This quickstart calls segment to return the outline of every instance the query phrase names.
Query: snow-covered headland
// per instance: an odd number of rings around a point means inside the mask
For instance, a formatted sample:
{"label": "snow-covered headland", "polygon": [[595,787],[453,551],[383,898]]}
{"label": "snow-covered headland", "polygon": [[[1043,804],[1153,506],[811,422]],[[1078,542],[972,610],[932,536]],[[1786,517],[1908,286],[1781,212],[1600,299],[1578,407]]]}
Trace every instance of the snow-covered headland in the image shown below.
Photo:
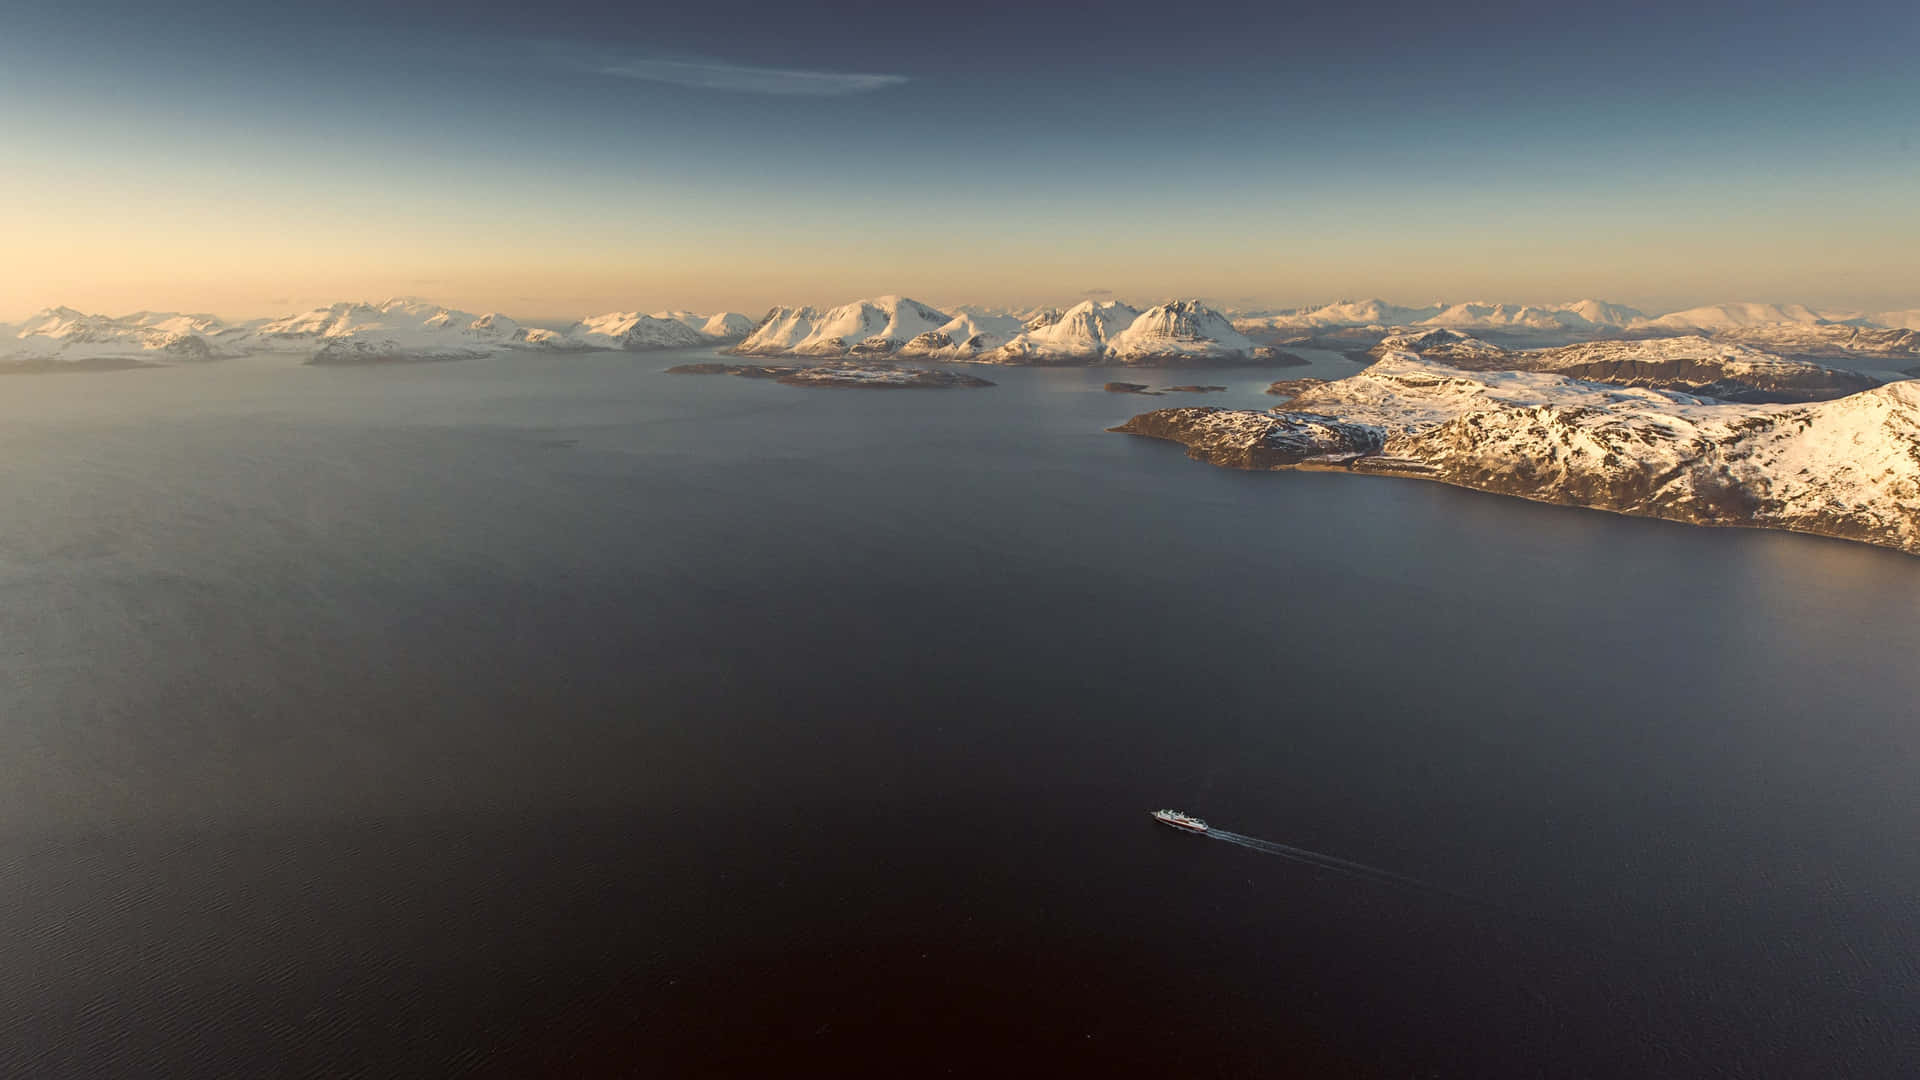
{"label": "snow-covered headland", "polygon": [[1920,554],[1920,382],[1895,382],[1830,400],[1793,404],[1733,403],[1664,390],[1625,387],[1536,371],[1472,371],[1399,350],[1349,378],[1303,387],[1279,409],[1264,411],[1194,407],[1158,410],[1135,417],[1112,430],[1180,442],[1197,460],[1242,469],[1318,467],[1415,477],[1524,498],[1707,525],[1774,528],[1852,539]]}

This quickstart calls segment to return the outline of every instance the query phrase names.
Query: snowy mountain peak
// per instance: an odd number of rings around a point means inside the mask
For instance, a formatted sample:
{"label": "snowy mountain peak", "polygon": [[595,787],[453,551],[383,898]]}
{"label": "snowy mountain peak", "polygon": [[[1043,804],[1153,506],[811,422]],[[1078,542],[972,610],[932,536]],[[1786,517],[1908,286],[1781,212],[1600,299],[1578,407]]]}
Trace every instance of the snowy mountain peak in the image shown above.
{"label": "snowy mountain peak", "polygon": [[490,312],[472,320],[465,329],[477,336],[497,337],[507,341],[522,335],[522,328],[519,322],[502,313]]}
{"label": "snowy mountain peak", "polygon": [[972,359],[1005,343],[1023,329],[1023,322],[1015,316],[1004,314],[960,313],[937,329],[915,336],[899,348],[898,354],[904,357],[918,356],[949,359]]}
{"label": "snowy mountain peak", "polygon": [[478,318],[473,314],[413,299],[397,298],[375,305],[363,301],[338,303],[270,321],[256,328],[254,333],[264,338],[341,338],[358,335],[430,333],[468,327]]}
{"label": "snowy mountain peak", "polygon": [[1084,300],[1049,319],[1043,315],[1028,323],[1028,328],[1015,336],[992,355],[998,362],[1047,364],[1096,362],[1106,356],[1110,340],[1141,316],[1139,310],[1119,301]]}
{"label": "snowy mountain peak", "polygon": [[70,307],[62,306],[55,306],[42,309],[30,316],[23,326],[29,326],[39,323],[70,321],[88,318],[86,314]]}
{"label": "snowy mountain peak", "polygon": [[[415,297],[391,297],[376,307],[382,314],[403,313],[423,319],[429,318],[440,313],[450,310],[426,300]],[[363,304],[359,306],[370,306]]]}
{"label": "snowy mountain peak", "polygon": [[1593,326],[1624,328],[1646,317],[1644,313],[1630,306],[1594,299],[1583,299],[1561,305],[1559,309],[1578,316]]}
{"label": "snowy mountain peak", "polygon": [[1105,341],[1130,325],[1141,315],[1140,310],[1120,301],[1113,300],[1101,301],[1086,300],[1073,305],[1049,326],[1067,337],[1081,337]]}
{"label": "snowy mountain peak", "polygon": [[116,326],[116,321],[105,315],[90,315],[69,307],[61,306],[47,308],[37,312],[19,327],[18,335],[22,337],[35,336],[63,337],[92,328],[106,328]]}
{"label": "snowy mountain peak", "polygon": [[1124,330],[1110,339],[1108,351],[1113,358],[1125,363],[1231,362],[1252,359],[1260,347],[1240,333],[1225,316],[1196,300],[1178,300],[1161,304],[1141,314]]}
{"label": "snowy mountain peak", "polygon": [[750,332],[754,325],[753,320],[745,314],[736,312],[719,312],[709,317],[699,329],[708,337],[717,340],[731,341],[743,338]]}
{"label": "snowy mountain peak", "polygon": [[1142,313],[1123,333],[1135,336],[1151,335],[1184,341],[1246,341],[1224,316],[1196,300],[1177,300],[1161,304]]}
{"label": "snowy mountain peak", "polygon": [[819,312],[811,307],[793,307],[779,306],[769,310],[736,349],[738,353],[752,355],[781,355],[787,353],[812,334]]}
{"label": "snowy mountain peak", "polygon": [[230,329],[224,321],[210,314],[194,313],[140,311],[118,319],[120,323],[138,327],[174,333],[216,334]]}
{"label": "snowy mountain peak", "polygon": [[673,311],[654,312],[653,317],[678,321],[704,336],[717,342],[737,341],[747,336],[756,326],[755,322],[746,315],[734,312],[722,312],[711,315],[705,315],[690,311],[679,310]]}
{"label": "snowy mountain peak", "polygon": [[949,315],[912,299],[890,295],[853,302],[831,309],[814,320],[810,333],[791,348],[793,352],[803,355],[835,356],[851,353],[880,354],[889,353],[920,334],[936,330],[951,320]]}
{"label": "snowy mountain peak", "polygon": [[1680,311],[1644,321],[1641,325],[1659,329],[1716,331],[1725,329],[1784,324],[1815,325],[1828,321],[1823,314],[1805,305],[1745,302],[1710,305]]}
{"label": "snowy mountain peak", "polygon": [[658,318],[637,312],[615,312],[587,318],[578,323],[568,334],[572,342],[582,347],[631,350],[638,349],[694,347],[706,343],[706,339],[697,331],[678,320]]}

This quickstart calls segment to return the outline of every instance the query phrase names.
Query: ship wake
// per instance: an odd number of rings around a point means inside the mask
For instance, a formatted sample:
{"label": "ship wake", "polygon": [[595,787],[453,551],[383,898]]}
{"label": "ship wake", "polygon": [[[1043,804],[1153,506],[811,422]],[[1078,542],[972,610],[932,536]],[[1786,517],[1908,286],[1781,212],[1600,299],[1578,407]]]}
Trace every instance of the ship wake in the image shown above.
{"label": "ship wake", "polygon": [[1213,828],[1203,835],[1250,850],[1280,857],[1388,885],[1441,895],[1460,897],[1457,893],[1418,879],[1405,876],[1383,869],[1301,848]]}

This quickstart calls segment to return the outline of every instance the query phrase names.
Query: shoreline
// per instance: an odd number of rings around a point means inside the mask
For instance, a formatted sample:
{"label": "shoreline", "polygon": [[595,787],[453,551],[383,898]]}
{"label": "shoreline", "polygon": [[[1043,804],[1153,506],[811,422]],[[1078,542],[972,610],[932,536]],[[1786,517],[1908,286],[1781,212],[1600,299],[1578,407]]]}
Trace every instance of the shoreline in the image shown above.
{"label": "shoreline", "polygon": [[1589,503],[1570,497],[1559,498],[1519,491],[1505,491],[1458,480],[1423,462],[1375,453],[1358,454],[1340,461],[1327,458],[1257,466],[1220,463],[1202,456],[1190,445],[1168,435],[1132,430],[1124,424],[1105,429],[1109,432],[1183,446],[1189,459],[1208,466],[1242,472],[1295,472],[1338,473],[1432,482],[1456,489],[1494,497],[1513,498],[1536,504],[1607,513],[1626,518],[1660,521],[1685,526],[1789,533],[1868,546],[1920,559],[1920,545],[1906,546],[1868,536],[1784,523],[1694,518],[1666,512],[1661,505],[1643,509],[1627,509]]}

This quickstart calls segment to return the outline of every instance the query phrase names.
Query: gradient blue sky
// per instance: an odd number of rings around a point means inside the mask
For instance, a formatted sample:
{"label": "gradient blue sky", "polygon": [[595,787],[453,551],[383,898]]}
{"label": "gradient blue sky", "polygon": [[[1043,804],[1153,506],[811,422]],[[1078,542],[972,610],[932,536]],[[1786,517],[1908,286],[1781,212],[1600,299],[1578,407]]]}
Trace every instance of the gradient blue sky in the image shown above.
{"label": "gradient blue sky", "polygon": [[1594,295],[1660,310],[1725,299],[1787,300],[1871,309],[1920,306],[1920,18],[1913,3],[1685,5],[1136,3],[1099,6],[695,3],[383,4],[0,2],[0,250],[0,321],[55,302],[102,310],[181,306],[246,317],[347,297],[410,294],[537,317],[621,308],[745,309],[900,291],[937,303],[1061,301],[1098,288],[1149,301],[1177,293],[1283,306],[1372,294],[1399,300],[1561,300]]}

